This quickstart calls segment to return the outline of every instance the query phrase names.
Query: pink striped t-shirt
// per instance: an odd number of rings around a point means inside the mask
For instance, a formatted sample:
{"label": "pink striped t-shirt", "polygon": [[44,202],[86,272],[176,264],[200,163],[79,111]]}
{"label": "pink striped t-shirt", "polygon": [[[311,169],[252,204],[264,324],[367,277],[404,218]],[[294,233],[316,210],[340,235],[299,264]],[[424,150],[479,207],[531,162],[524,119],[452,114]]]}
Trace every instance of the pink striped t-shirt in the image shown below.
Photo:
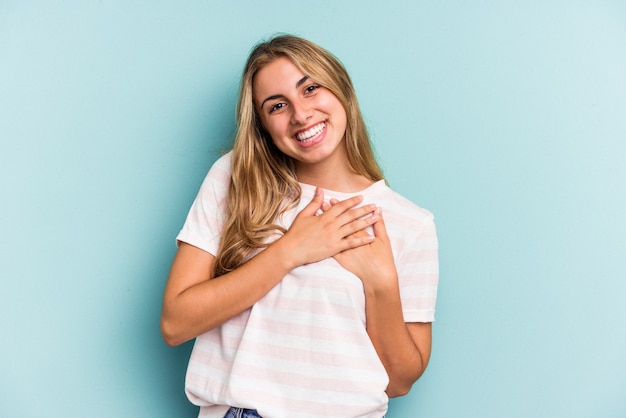
{"label": "pink striped t-shirt", "polygon": [[[191,402],[201,407],[199,417],[222,418],[230,406],[256,409],[263,418],[295,418],[346,417],[379,418],[386,414],[388,401],[385,391],[388,384],[388,377],[366,331],[365,300],[361,280],[340,266],[332,257],[318,262],[298,267],[285,276],[272,290],[249,309],[220,326],[197,337],[189,362],[186,379],[186,393]],[[438,244],[432,215],[388,188],[382,180],[358,193],[364,196],[363,204],[374,203],[382,207],[398,273],[405,322],[433,322],[438,278]],[[217,251],[224,218],[225,199],[230,178],[230,153],[221,158],[213,165],[201,187],[177,240],[189,243],[214,255]],[[296,216],[313,198],[315,187],[301,183],[302,194],[299,206],[287,212],[278,220],[287,229]],[[355,195],[324,190],[324,197],[342,200]]]}

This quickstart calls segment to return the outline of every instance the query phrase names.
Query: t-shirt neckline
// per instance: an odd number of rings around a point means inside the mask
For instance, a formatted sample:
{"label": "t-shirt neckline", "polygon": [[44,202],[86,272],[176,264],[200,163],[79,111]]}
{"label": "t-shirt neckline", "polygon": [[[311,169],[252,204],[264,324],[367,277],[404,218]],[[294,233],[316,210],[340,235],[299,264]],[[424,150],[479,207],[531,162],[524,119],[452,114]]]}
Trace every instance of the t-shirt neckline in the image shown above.
{"label": "t-shirt neckline", "polygon": [[[328,189],[323,188],[325,195],[327,194],[338,197],[348,197],[352,196],[365,194],[369,194],[378,190],[386,186],[385,182],[386,181],[382,179],[373,183],[364,189],[359,191],[351,192],[342,192],[334,190]],[[317,187],[306,183],[298,182],[301,188],[303,193],[310,194],[312,195]]]}

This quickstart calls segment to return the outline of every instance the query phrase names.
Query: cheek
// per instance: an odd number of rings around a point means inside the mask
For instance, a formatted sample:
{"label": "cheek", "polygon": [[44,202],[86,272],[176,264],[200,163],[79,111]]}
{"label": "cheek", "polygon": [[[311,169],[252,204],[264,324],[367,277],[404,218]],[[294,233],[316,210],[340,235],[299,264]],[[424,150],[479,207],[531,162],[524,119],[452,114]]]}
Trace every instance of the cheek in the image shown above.
{"label": "cheek", "polygon": [[278,120],[274,118],[270,121],[266,121],[263,125],[273,144],[281,151],[285,152],[287,148],[287,144],[291,141],[287,138],[288,134],[287,130],[284,124],[281,124],[279,120]]}
{"label": "cheek", "polygon": [[282,129],[281,130],[280,124],[276,124],[276,120],[272,120],[270,123],[270,121],[266,121],[263,125],[265,129],[269,134],[272,138],[272,139],[275,143],[275,139],[280,137]]}
{"label": "cheek", "polygon": [[345,131],[345,130],[347,126],[347,115],[344,108],[343,107],[339,102],[334,112],[335,116],[335,122],[337,126],[341,128]]}
{"label": "cheek", "polygon": [[274,131],[272,122],[269,118],[257,114],[257,120],[260,124],[263,130],[270,134]]}
{"label": "cheek", "polygon": [[339,100],[331,93],[324,99],[324,106],[328,109],[330,114],[334,116],[336,123],[341,123],[342,121],[344,125],[347,119],[346,112],[343,106]]}

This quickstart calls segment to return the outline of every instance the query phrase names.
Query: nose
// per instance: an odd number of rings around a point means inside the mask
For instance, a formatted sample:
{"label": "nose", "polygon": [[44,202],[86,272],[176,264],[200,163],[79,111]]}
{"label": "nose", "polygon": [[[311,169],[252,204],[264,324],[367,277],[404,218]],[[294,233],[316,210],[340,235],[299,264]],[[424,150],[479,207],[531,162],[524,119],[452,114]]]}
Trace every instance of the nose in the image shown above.
{"label": "nose", "polygon": [[298,125],[305,124],[312,116],[312,111],[310,107],[304,100],[301,100],[292,102],[292,116],[291,114],[292,123]]}

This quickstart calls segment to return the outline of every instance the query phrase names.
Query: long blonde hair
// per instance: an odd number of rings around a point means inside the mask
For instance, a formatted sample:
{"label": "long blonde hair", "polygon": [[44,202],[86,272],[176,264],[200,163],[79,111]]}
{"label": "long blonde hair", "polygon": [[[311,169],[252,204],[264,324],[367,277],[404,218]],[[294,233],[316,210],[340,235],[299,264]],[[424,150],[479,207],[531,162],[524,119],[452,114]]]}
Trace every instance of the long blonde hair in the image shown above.
{"label": "long blonde hair", "polygon": [[244,263],[254,250],[266,247],[270,236],[287,231],[275,222],[282,212],[297,205],[301,191],[296,175],[293,161],[276,147],[261,123],[253,102],[253,80],[258,71],[278,58],[287,57],[307,76],[332,92],[342,104],[346,112],[347,123],[344,141],[346,145],[349,163],[355,172],[373,181],[383,180],[382,172],[376,161],[350,77],[341,62],[329,52],[312,42],[290,35],[281,35],[256,45],[249,56],[242,75],[237,112],[237,132],[234,140],[231,167],[232,175],[228,191],[226,219],[215,264],[214,277],[227,273]]}

